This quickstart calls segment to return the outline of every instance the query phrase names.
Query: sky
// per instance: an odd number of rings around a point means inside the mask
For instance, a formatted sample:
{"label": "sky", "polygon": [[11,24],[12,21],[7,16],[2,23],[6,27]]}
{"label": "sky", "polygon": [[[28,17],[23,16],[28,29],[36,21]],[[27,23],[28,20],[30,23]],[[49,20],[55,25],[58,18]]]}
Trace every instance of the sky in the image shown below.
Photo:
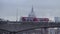
{"label": "sky", "polygon": [[56,16],[60,17],[60,0],[0,0],[0,18],[3,18],[9,20],[16,20],[17,7],[18,9],[18,20],[19,20],[21,16],[28,16],[28,15],[31,11],[32,6],[33,6],[35,14],[37,17],[48,17],[52,19],[54,18],[52,17],[58,17]]}

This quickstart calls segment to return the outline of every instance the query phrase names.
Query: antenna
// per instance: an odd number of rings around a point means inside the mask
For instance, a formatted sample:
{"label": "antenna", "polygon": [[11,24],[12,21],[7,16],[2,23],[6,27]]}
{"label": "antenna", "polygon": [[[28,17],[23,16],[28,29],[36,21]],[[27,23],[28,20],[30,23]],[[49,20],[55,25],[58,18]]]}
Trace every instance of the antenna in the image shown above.
{"label": "antenna", "polygon": [[16,16],[16,21],[18,21],[18,9],[17,7]]}

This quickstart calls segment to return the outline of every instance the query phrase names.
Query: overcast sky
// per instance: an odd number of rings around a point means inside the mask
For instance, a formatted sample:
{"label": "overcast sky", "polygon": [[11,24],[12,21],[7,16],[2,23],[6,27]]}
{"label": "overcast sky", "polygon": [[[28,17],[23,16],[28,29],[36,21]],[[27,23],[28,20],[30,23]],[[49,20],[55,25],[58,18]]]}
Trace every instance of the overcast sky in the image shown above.
{"label": "overcast sky", "polygon": [[37,17],[51,17],[60,16],[60,0],[0,0],[0,18],[2,18],[10,20],[16,20],[16,15],[17,9],[18,7],[18,15],[19,17],[24,16],[28,16],[28,15],[31,11],[32,6],[33,4],[34,11]]}

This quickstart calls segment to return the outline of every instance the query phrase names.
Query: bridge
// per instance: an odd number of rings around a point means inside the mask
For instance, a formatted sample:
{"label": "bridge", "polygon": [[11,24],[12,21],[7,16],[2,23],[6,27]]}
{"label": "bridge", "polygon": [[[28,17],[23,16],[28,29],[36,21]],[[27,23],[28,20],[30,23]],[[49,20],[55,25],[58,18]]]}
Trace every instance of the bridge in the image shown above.
{"label": "bridge", "polygon": [[[47,31],[47,28],[51,28],[58,27],[59,29],[60,25],[60,22],[56,23],[57,22],[3,22],[5,23],[1,22],[0,23],[1,23],[0,26],[0,31],[6,31],[11,33],[15,33],[13,34],[20,32],[31,30],[39,28],[44,28],[45,30],[46,31]],[[46,34],[48,33],[44,33]]]}

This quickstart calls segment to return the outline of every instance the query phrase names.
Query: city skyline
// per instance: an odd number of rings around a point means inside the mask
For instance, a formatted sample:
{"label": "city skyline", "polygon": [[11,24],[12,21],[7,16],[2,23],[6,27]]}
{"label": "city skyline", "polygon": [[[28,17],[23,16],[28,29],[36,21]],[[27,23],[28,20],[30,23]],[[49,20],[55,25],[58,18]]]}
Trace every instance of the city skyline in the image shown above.
{"label": "city skyline", "polygon": [[2,18],[10,20],[16,20],[16,12],[18,7],[18,12],[19,20],[21,16],[28,16],[28,15],[31,11],[32,6],[33,4],[34,11],[37,17],[49,17],[50,18],[51,17],[52,18],[56,16],[60,16],[59,14],[60,12],[60,1],[59,3],[60,0],[0,0],[0,8],[1,6],[0,11],[0,18]]}

